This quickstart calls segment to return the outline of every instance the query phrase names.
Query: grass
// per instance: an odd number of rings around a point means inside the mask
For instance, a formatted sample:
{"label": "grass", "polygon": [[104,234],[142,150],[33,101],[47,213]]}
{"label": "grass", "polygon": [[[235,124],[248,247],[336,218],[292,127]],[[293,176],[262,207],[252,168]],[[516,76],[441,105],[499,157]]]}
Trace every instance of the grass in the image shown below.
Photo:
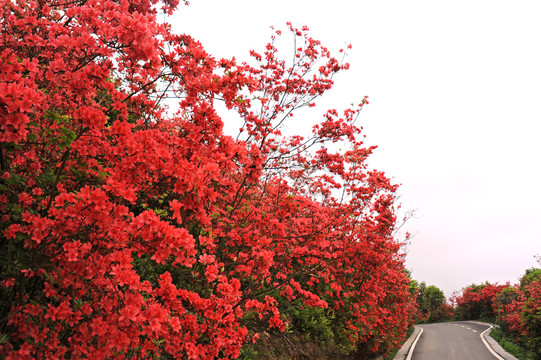
{"label": "grass", "polygon": [[493,339],[497,341],[503,349],[520,360],[536,360],[531,353],[517,344],[516,344],[510,339],[506,337],[501,330],[495,328],[491,330],[490,335]]}

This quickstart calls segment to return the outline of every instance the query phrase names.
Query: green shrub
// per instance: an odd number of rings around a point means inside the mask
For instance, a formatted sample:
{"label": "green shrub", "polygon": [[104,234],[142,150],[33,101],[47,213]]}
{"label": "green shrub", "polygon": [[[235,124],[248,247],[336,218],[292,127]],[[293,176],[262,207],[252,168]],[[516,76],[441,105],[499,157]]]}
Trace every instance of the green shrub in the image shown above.
{"label": "green shrub", "polygon": [[313,340],[321,345],[334,343],[334,334],[331,325],[334,319],[334,315],[328,313],[325,309],[313,307],[309,307],[297,308],[293,307],[290,311],[291,318],[293,326],[308,337],[309,339]]}
{"label": "green shrub", "polygon": [[527,350],[511,340],[511,339],[505,336],[502,330],[496,328],[491,330],[490,335],[493,339],[497,341],[503,349],[520,360],[537,360],[534,355]]}

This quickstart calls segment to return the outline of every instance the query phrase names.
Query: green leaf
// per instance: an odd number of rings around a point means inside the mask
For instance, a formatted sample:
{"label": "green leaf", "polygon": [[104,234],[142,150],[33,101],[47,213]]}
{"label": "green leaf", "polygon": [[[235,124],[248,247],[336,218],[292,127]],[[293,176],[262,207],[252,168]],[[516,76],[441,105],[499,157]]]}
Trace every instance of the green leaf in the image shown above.
{"label": "green leaf", "polygon": [[62,137],[60,139],[59,145],[60,149],[63,149],[71,145],[72,142],[77,138],[77,134],[73,131],[71,129],[64,127],[60,127],[60,132],[62,133]]}

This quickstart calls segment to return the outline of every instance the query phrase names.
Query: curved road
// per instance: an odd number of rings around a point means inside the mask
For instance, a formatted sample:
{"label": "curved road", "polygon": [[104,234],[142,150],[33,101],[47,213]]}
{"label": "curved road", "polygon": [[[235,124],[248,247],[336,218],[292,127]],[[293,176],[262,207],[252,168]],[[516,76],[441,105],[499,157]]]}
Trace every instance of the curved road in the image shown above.
{"label": "curved road", "polygon": [[421,325],[415,325],[423,329],[423,331],[414,349],[412,360],[432,360],[436,359],[447,360],[493,360],[498,359],[488,349],[484,344],[481,338],[480,334],[489,328],[488,326],[471,322],[451,322],[447,323],[441,323]]}

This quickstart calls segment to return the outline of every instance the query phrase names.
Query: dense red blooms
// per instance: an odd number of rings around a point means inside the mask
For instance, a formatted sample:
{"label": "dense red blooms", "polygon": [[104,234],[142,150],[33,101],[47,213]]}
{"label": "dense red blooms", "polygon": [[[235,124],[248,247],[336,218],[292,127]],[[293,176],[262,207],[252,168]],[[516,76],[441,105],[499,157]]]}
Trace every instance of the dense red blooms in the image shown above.
{"label": "dense red blooms", "polygon": [[491,284],[487,282],[487,283],[479,285],[471,285],[463,289],[461,294],[455,294],[452,299],[452,301],[456,307],[455,313],[457,317],[466,320],[483,318],[488,319],[494,318],[493,302],[503,289],[509,286],[509,284],[503,285]]}
{"label": "dense red blooms", "polygon": [[[280,130],[297,109],[314,106],[316,99],[333,86],[332,75],[348,68],[303,29],[287,26],[297,45],[291,65],[281,59],[273,41],[282,34],[277,31],[263,53],[251,52],[253,64],[214,59],[190,36],[173,34],[167,24],[157,22],[158,11],[171,12],[180,1],[136,0],[14,0],[0,3],[0,202],[2,257],[0,290],[8,302],[1,303],[3,341],[0,354],[8,359],[83,358],[101,359],[150,358],[226,359],[238,357],[242,344],[258,340],[257,328],[285,329],[288,324],[283,312],[289,302],[334,313],[351,348],[380,354],[397,345],[412,322],[414,300],[409,291],[399,242],[394,237],[396,188],[382,172],[368,170],[365,161],[373,149],[364,147],[355,122],[367,98],[354,109],[327,111],[308,137],[282,135]],[[223,123],[213,104],[220,100],[244,122],[237,139],[223,133]],[[169,96],[178,99],[178,112],[169,114],[162,101]],[[250,315],[254,313],[258,325],[251,328]],[[332,151],[338,142],[346,151]]]}
{"label": "dense red blooms", "polygon": [[496,321],[503,333],[517,343],[530,352],[530,356],[537,359],[541,357],[541,269],[533,268],[527,270],[525,275],[521,279],[520,284],[514,285],[496,285],[488,283],[480,285],[472,285],[464,289],[461,294],[454,297],[456,305],[455,315],[460,319],[471,319],[482,318]]}

